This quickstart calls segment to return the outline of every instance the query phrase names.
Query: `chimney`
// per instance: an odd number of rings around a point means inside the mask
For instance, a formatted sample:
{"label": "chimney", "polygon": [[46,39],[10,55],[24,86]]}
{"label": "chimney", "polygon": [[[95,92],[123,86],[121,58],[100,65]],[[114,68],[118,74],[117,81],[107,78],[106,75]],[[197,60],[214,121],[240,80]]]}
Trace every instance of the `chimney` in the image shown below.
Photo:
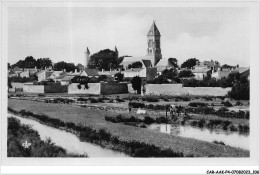
{"label": "chimney", "polygon": [[236,68],[239,68],[239,65],[237,64]]}
{"label": "chimney", "polygon": [[102,72],[104,72],[104,69],[102,69]]}
{"label": "chimney", "polygon": [[112,69],[110,69],[110,72],[112,72]]}
{"label": "chimney", "polygon": [[63,69],[63,72],[66,72],[66,69]]}
{"label": "chimney", "polygon": [[76,68],[74,73],[77,73],[77,69]]}
{"label": "chimney", "polygon": [[35,66],[35,70],[37,70],[37,66]]}
{"label": "chimney", "polygon": [[45,67],[45,70],[47,70],[47,67]]}

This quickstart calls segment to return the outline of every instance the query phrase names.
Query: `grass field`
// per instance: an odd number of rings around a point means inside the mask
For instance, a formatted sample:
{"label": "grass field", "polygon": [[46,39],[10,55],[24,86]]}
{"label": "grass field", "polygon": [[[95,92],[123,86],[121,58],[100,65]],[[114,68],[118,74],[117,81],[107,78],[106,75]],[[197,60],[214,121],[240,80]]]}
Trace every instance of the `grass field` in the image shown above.
{"label": "grass field", "polygon": [[146,129],[109,122],[105,121],[104,116],[107,115],[115,115],[115,113],[108,111],[97,110],[64,104],[43,103],[39,102],[24,100],[8,99],[8,106],[16,110],[28,110],[34,113],[41,114],[45,114],[53,118],[57,118],[66,122],[71,122],[79,124],[84,124],[92,127],[96,129],[104,128],[114,135],[118,136],[120,139],[127,140],[133,140],[142,141],[146,143],[154,145],[165,149],[170,148],[177,151],[183,152],[184,155],[191,155],[202,157],[249,157],[249,151],[222,145],[217,145],[212,143],[201,141],[194,139],[185,138],[172,135],[168,135],[160,133]]}

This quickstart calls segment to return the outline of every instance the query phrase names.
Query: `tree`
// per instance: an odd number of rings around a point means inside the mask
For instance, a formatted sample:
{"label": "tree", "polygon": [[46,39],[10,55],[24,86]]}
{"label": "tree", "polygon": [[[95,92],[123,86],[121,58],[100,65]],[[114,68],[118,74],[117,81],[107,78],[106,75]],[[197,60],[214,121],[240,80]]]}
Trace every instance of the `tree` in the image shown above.
{"label": "tree", "polygon": [[136,76],[132,78],[130,82],[131,83],[134,90],[137,90],[137,93],[140,94],[141,92],[141,87],[142,79],[138,76]]}
{"label": "tree", "polygon": [[57,71],[61,71],[65,69],[66,69],[66,72],[72,72],[70,71],[74,72],[77,67],[73,64],[75,63],[67,63],[63,61],[59,62],[54,64],[54,70]]}
{"label": "tree", "polygon": [[38,60],[37,58],[36,64],[38,69],[45,69],[45,67],[49,67],[52,66],[52,61],[48,58],[39,58]]}
{"label": "tree", "polygon": [[237,83],[233,86],[231,90],[228,94],[229,97],[237,100],[249,100],[250,96],[250,84],[249,82],[243,83],[239,82]]}
{"label": "tree", "polygon": [[189,69],[196,65],[196,62],[200,60],[197,59],[195,58],[191,58],[187,60],[181,65],[181,68],[189,68]]}
{"label": "tree", "polygon": [[175,69],[171,68],[172,69],[165,69],[162,73],[162,75],[166,77],[168,79],[169,79],[173,80],[177,75],[177,71]]}
{"label": "tree", "polygon": [[75,76],[75,77],[71,79],[72,84],[73,83],[88,84],[90,80],[90,78],[89,77],[81,76]]}
{"label": "tree", "polygon": [[178,67],[178,60],[175,58],[169,58],[168,60],[174,67]]}
{"label": "tree", "polygon": [[36,65],[37,67],[37,61],[31,56],[26,57],[24,60],[20,60],[11,67],[19,66],[17,67],[21,68],[35,68]]}
{"label": "tree", "polygon": [[63,61],[59,62],[54,64],[54,70],[57,71],[61,71],[67,68],[67,63]]}
{"label": "tree", "polygon": [[83,64],[78,63],[76,66],[77,70],[84,70],[85,66],[81,65]]}
{"label": "tree", "polygon": [[114,77],[115,77],[115,80],[120,81],[122,81],[124,77],[124,74],[123,74],[119,72],[117,73],[116,73]]}
{"label": "tree", "polygon": [[76,70],[74,69],[78,69],[77,68],[74,63],[67,63],[67,67],[65,68],[67,72],[73,72]]}
{"label": "tree", "polygon": [[222,69],[231,69],[235,67],[236,66],[232,66],[230,65],[224,64],[222,67]]}
{"label": "tree", "polygon": [[8,63],[8,69],[12,68],[11,67],[10,63]]}
{"label": "tree", "polygon": [[97,53],[93,54],[90,58],[89,64],[89,68],[96,68],[100,70],[104,69],[105,70],[115,69],[119,68],[120,60],[122,59],[118,59],[118,57],[117,53],[108,49],[104,49],[106,50],[102,50]]}
{"label": "tree", "polygon": [[178,75],[179,78],[188,77],[194,76],[194,74],[189,70],[182,70],[184,71],[180,71],[180,73]]}
{"label": "tree", "polygon": [[98,78],[99,83],[101,81],[105,81],[109,78],[105,75],[100,75]]}
{"label": "tree", "polygon": [[29,56],[25,58],[24,62],[26,66],[26,68],[35,68],[36,64],[37,66],[37,61],[31,56]]}
{"label": "tree", "polygon": [[138,62],[135,62],[131,64],[128,65],[128,69],[135,68],[142,68],[142,63],[140,61],[136,61]]}

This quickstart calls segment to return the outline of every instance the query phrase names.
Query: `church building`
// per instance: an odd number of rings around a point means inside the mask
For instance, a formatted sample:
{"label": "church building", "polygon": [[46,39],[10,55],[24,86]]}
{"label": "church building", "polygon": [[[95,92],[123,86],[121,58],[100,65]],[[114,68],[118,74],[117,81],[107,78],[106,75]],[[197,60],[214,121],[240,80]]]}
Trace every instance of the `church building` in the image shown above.
{"label": "church building", "polygon": [[144,68],[153,67],[157,67],[158,69],[162,69],[174,67],[168,59],[164,59],[162,58],[161,47],[161,43],[160,38],[161,40],[161,35],[159,30],[154,21],[153,22],[147,34],[147,45],[146,56],[140,57],[125,57],[121,64],[126,70],[128,66],[128,65],[138,61],[142,63],[143,67]]}

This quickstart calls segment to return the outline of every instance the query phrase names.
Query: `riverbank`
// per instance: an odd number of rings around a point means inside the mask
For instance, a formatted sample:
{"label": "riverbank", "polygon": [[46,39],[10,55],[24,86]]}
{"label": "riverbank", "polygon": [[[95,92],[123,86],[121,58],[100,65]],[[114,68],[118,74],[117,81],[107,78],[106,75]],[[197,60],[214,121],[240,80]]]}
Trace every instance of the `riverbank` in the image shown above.
{"label": "riverbank", "polygon": [[51,139],[43,140],[41,140],[41,139],[38,132],[27,125],[21,124],[20,120],[14,117],[8,117],[8,125],[7,146],[7,156],[10,157],[88,157],[87,154],[81,154],[83,155],[77,154],[67,153],[67,151],[61,147],[54,144]]}
{"label": "riverbank", "polygon": [[[53,104],[29,101],[17,100],[13,99],[9,99],[8,102],[9,107],[10,107],[17,111],[24,110],[30,111],[35,114],[43,114],[47,116],[52,119],[58,119],[64,122],[68,123],[72,123],[76,125],[80,124],[81,125],[86,126],[98,131],[101,129],[104,129],[114,137],[121,141],[123,143],[131,141],[137,143],[141,142],[146,144],[151,145],[164,150],[169,149],[175,152],[179,153],[183,153],[183,156],[206,157],[249,157],[249,151],[247,151],[227,146],[219,145],[203,141],[195,140],[197,139],[186,138],[160,133],[143,128],[141,128],[119,124],[117,124],[105,121],[104,116],[111,114],[115,114],[114,112],[97,110],[68,105],[69,104]],[[115,148],[118,147],[117,149],[121,149],[120,144],[116,144]],[[117,139],[114,140],[117,142]]]}

